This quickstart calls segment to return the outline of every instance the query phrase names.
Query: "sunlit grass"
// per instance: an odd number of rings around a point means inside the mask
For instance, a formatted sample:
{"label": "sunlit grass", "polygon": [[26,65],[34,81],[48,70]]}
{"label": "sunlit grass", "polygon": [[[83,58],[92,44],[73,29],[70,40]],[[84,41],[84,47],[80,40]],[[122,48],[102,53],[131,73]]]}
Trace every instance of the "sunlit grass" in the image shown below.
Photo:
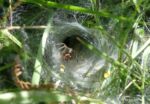
{"label": "sunlit grass", "polygon": [[[106,61],[111,67],[106,67],[105,71],[99,79],[100,87],[95,89],[90,95],[89,97],[81,93],[78,93],[72,96],[74,97],[70,99],[70,95],[66,97],[65,95],[71,92],[67,92],[62,94],[55,94],[51,92],[51,90],[49,94],[44,95],[46,98],[42,100],[50,101],[54,101],[53,100],[48,97],[56,97],[55,100],[56,102],[60,102],[67,101],[71,99],[77,100],[77,102],[81,103],[85,101],[98,104],[103,103],[102,98],[108,102],[113,99],[117,98],[122,103],[137,103],[136,100],[143,104],[148,104],[150,101],[150,95],[148,95],[146,91],[150,91],[150,74],[149,76],[150,67],[149,63],[150,59],[150,40],[149,21],[145,18],[150,18],[146,14],[149,2],[145,0],[141,1],[135,0],[122,1],[117,3],[113,3],[108,0],[102,2],[98,5],[97,3],[100,3],[99,0],[90,0],[91,8],[85,8],[78,6],[66,4],[62,4],[55,2],[47,0],[21,0],[21,2],[26,3],[30,3],[34,4],[43,8],[50,9],[54,8],[71,11],[74,13],[81,13],[89,15],[93,18],[85,21],[84,19],[84,25],[88,26],[89,21],[93,21],[91,28],[97,29],[97,30],[104,35],[101,35],[107,39],[117,52],[116,55],[117,59],[113,59],[110,55],[98,49],[90,43],[79,38],[77,40],[82,44],[89,50],[94,54]],[[0,48],[2,55],[14,53],[21,55],[24,50],[23,42],[19,41],[11,32],[6,29],[0,29],[0,42],[4,44],[4,47]],[[48,33],[45,32],[50,30],[45,29],[40,43],[37,43],[38,51],[34,58],[35,58],[34,70],[32,78],[32,85],[39,85],[40,83],[41,74],[43,63],[44,48],[46,47],[46,41]],[[0,72],[4,71],[13,66],[13,62],[7,64],[0,67]],[[10,102],[10,99],[4,99],[11,96],[4,96],[4,95],[8,95],[6,94],[2,93],[0,95],[4,97],[0,98],[0,102]],[[11,94],[17,98],[22,92],[17,92],[8,93],[10,95]],[[28,96],[35,100],[37,96],[33,94]],[[22,101],[25,100],[21,97],[19,97],[18,101]],[[12,48],[14,49],[5,52],[5,49],[10,49]],[[35,20],[30,19],[30,23]],[[9,22],[4,19],[3,22]],[[105,50],[110,51],[109,48]],[[15,48],[11,47],[15,45]],[[26,93],[29,94],[28,90]],[[2,1],[0,3],[2,6]],[[130,99],[132,101],[127,101]],[[39,92],[35,94],[39,94]],[[110,98],[111,100],[107,100]]]}

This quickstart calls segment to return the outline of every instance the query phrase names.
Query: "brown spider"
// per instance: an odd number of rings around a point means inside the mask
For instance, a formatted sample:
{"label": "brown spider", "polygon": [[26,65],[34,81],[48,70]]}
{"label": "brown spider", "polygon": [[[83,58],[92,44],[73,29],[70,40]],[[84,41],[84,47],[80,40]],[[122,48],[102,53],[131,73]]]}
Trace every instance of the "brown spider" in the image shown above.
{"label": "brown spider", "polygon": [[15,59],[15,64],[13,68],[12,74],[14,79],[14,81],[17,87],[18,87],[24,90],[39,89],[52,89],[56,88],[54,84],[52,83],[46,84],[42,84],[38,86],[32,85],[30,82],[21,80],[20,77],[21,76],[23,72],[22,73],[22,68],[21,64],[18,63],[20,63],[20,59],[18,55]]}
{"label": "brown spider", "polygon": [[60,47],[59,50],[61,51],[62,57],[63,59],[67,61],[71,59],[72,57],[73,49],[69,47],[64,43],[58,43],[60,44],[56,44]]}
{"label": "brown spider", "polygon": [[21,66],[20,64],[16,64],[14,65],[13,74],[14,80],[16,85],[20,88],[25,90],[29,90],[31,88],[31,84],[32,83],[28,82],[22,80],[21,81],[19,77],[22,75]]}

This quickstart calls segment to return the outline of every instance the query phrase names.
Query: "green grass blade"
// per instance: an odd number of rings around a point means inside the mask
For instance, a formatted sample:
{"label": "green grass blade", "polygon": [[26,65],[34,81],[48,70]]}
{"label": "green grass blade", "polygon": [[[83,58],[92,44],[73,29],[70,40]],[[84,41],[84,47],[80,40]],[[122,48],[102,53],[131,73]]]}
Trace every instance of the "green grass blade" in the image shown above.
{"label": "green grass blade", "polygon": [[132,56],[133,59],[137,57],[140,53],[144,51],[144,50],[150,43],[150,37],[141,48]]}
{"label": "green grass blade", "polygon": [[107,55],[106,53],[100,51],[95,47],[88,42],[86,40],[86,42],[83,40],[77,37],[77,39],[81,44],[85,45],[88,49],[92,51],[96,54],[101,57],[101,56],[109,62],[115,64],[113,65],[119,66],[124,69],[125,69],[128,67],[122,63],[118,62],[120,61],[115,60]]}
{"label": "green grass blade", "polygon": [[9,63],[5,65],[0,67],[0,71],[2,71],[11,67],[14,65],[13,63]]}
{"label": "green grass blade", "polygon": [[0,34],[1,34],[8,38],[14,43],[21,48],[22,48],[22,43],[14,36],[6,29],[2,29],[1,31],[0,29]]}
{"label": "green grass blade", "polygon": [[3,104],[11,104],[9,103],[14,104],[34,104],[45,103],[43,104],[47,103],[45,104],[49,103],[54,104],[52,103],[56,104],[60,102],[64,102],[71,101],[71,97],[61,92],[55,91],[40,91],[36,90],[38,91],[27,91],[13,92],[1,93],[0,96],[0,103]]}
{"label": "green grass blade", "polygon": [[54,2],[50,1],[38,0],[21,0],[24,2],[33,3],[37,4],[41,6],[48,7],[52,7],[59,8],[67,10],[80,12],[83,13],[88,13],[94,15],[96,15],[104,17],[117,19],[123,21],[131,21],[129,22],[134,21],[129,18],[130,17],[116,16],[108,12],[104,11],[100,10],[102,11],[93,11],[93,10],[81,7],[72,5],[67,5]]}
{"label": "green grass blade", "polygon": [[34,67],[34,70],[32,78],[32,84],[35,85],[39,85],[41,72],[42,70],[43,56],[45,52],[44,51],[46,45],[46,41],[48,37],[50,28],[50,22],[49,22],[47,27],[44,32],[41,40],[41,43],[40,43],[37,55]]}
{"label": "green grass blade", "polygon": [[150,46],[148,46],[144,51],[142,57],[142,61],[141,66],[143,69],[147,69],[148,68],[147,63],[148,65],[148,59],[150,55]]}

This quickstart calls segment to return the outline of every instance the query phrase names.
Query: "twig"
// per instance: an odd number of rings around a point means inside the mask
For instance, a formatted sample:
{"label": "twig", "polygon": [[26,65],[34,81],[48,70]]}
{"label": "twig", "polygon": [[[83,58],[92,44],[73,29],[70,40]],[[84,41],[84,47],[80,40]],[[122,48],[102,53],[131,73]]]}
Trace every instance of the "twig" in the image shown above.
{"label": "twig", "polygon": [[15,4],[13,6],[12,1],[13,0],[9,0],[9,9],[4,16],[5,17],[7,18],[8,16],[10,19],[10,26],[12,26],[12,22],[11,24],[12,20],[13,14],[12,12],[20,5],[21,5],[22,2],[19,0],[17,0]]}
{"label": "twig", "polygon": [[4,27],[0,27],[0,29],[6,29],[10,30],[19,29],[45,29],[47,27],[43,25],[39,26],[16,26]]}
{"label": "twig", "polygon": [[13,17],[12,14],[13,10],[12,9],[12,0],[9,0],[9,7],[10,19],[10,26],[12,26]]}

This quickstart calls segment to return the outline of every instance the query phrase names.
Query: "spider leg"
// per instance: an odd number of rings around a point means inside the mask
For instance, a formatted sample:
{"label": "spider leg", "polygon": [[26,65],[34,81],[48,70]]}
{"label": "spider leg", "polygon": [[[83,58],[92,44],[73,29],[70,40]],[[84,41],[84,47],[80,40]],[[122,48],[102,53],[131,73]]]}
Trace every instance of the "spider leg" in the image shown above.
{"label": "spider leg", "polygon": [[66,46],[66,44],[64,43],[57,43],[56,46]]}
{"label": "spider leg", "polygon": [[65,43],[59,43],[55,45],[59,47],[58,49],[61,50],[65,49],[67,47]]}
{"label": "spider leg", "polygon": [[65,49],[67,47],[63,46],[58,48],[60,51]]}
{"label": "spider leg", "polygon": [[63,53],[64,53],[68,52],[69,48],[65,43],[59,43],[55,45],[60,47],[58,49]]}

